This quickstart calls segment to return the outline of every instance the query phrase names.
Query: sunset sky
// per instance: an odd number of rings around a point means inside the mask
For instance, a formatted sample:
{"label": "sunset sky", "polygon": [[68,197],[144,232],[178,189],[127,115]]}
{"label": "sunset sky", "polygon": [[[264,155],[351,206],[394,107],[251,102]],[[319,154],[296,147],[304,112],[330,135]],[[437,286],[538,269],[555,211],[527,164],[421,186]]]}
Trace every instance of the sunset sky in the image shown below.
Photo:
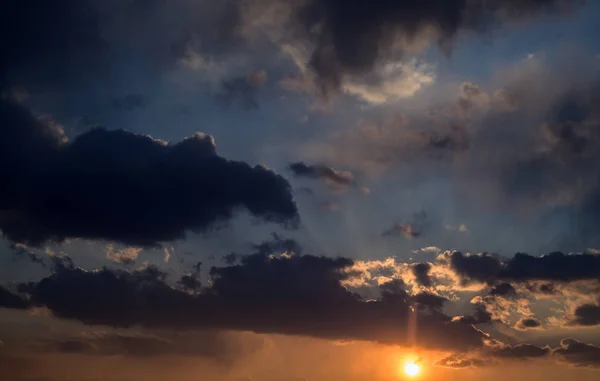
{"label": "sunset sky", "polygon": [[600,0],[1,0],[0,13],[0,381],[224,381],[597,380],[600,373]]}

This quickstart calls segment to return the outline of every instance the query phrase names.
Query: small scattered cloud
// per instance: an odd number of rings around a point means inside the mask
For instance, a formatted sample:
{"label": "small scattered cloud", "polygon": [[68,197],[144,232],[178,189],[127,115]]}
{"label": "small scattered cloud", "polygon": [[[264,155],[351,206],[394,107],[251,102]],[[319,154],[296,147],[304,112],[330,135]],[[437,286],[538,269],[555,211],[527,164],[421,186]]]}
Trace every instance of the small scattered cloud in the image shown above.
{"label": "small scattered cloud", "polygon": [[401,235],[407,238],[418,238],[423,234],[424,230],[428,224],[429,220],[427,213],[425,211],[421,211],[417,213],[414,213],[410,222],[397,222],[391,227],[383,232],[381,236],[385,237]]}
{"label": "small scattered cloud", "polygon": [[115,250],[114,244],[108,244],[105,248],[106,257],[111,261],[117,263],[128,265],[135,263],[139,255],[142,251],[142,248],[131,247]]}

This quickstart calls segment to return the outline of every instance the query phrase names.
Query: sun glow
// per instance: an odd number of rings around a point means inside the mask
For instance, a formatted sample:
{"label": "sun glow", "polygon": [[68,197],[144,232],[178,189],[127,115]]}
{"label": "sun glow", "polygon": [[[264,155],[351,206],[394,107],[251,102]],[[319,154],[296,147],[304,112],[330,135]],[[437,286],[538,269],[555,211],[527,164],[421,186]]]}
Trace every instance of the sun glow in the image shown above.
{"label": "sun glow", "polygon": [[420,366],[415,363],[416,362],[409,361],[404,364],[404,372],[407,376],[411,377],[415,377],[419,374],[421,370]]}

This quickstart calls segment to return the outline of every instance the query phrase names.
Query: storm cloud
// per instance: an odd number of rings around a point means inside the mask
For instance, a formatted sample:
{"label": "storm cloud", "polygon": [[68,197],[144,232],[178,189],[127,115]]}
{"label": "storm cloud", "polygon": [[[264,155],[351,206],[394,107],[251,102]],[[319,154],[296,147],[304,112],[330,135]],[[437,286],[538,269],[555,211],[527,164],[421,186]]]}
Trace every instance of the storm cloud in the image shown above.
{"label": "storm cloud", "polygon": [[[201,330],[212,329],[250,330],[260,333],[277,333],[343,340],[365,340],[404,345],[410,343],[407,320],[411,314],[416,314],[419,328],[418,336],[419,344],[425,347],[460,349],[476,348],[482,345],[483,334],[471,326],[454,322],[440,311],[445,298],[425,294],[409,296],[398,281],[383,285],[380,300],[368,302],[347,290],[340,283],[350,275],[346,270],[352,263],[350,259],[318,257],[309,255],[286,255],[276,256],[257,253],[241,257],[240,264],[211,268],[211,285],[194,294],[170,286],[164,273],[151,267],[134,271],[102,269],[88,271],[70,266],[56,267],[52,274],[38,282],[22,286],[19,290],[29,298],[31,305],[45,306],[57,317],[82,321],[87,324],[120,327],[142,326],[148,328]],[[413,304],[420,307],[416,312],[410,308]]]}
{"label": "storm cloud", "polygon": [[37,118],[24,107],[9,100],[1,100],[0,107],[0,177],[4,185],[0,191],[0,228],[5,236],[13,241],[38,245],[46,241],[61,241],[68,237],[111,240],[133,245],[151,245],[184,237],[187,231],[203,231],[231,219],[238,210],[247,210],[252,215],[267,221],[295,225],[298,219],[297,207],[292,197],[290,185],[284,178],[261,166],[253,167],[245,163],[227,160],[217,155],[214,141],[211,136],[199,133],[176,144],[172,144],[121,130],[111,131],[98,127],[69,141],[57,123]]}

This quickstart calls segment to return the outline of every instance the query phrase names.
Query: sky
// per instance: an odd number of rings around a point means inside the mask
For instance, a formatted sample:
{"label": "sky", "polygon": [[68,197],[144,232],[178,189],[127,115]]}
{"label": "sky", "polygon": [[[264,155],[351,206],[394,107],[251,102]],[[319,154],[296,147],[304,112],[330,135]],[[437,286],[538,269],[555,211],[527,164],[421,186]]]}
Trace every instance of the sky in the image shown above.
{"label": "sky", "polygon": [[600,59],[600,1],[581,0],[4,0],[0,19],[0,379],[14,381],[154,381],[301,381],[406,380],[405,363],[417,364],[420,380],[596,380],[600,373]]}

